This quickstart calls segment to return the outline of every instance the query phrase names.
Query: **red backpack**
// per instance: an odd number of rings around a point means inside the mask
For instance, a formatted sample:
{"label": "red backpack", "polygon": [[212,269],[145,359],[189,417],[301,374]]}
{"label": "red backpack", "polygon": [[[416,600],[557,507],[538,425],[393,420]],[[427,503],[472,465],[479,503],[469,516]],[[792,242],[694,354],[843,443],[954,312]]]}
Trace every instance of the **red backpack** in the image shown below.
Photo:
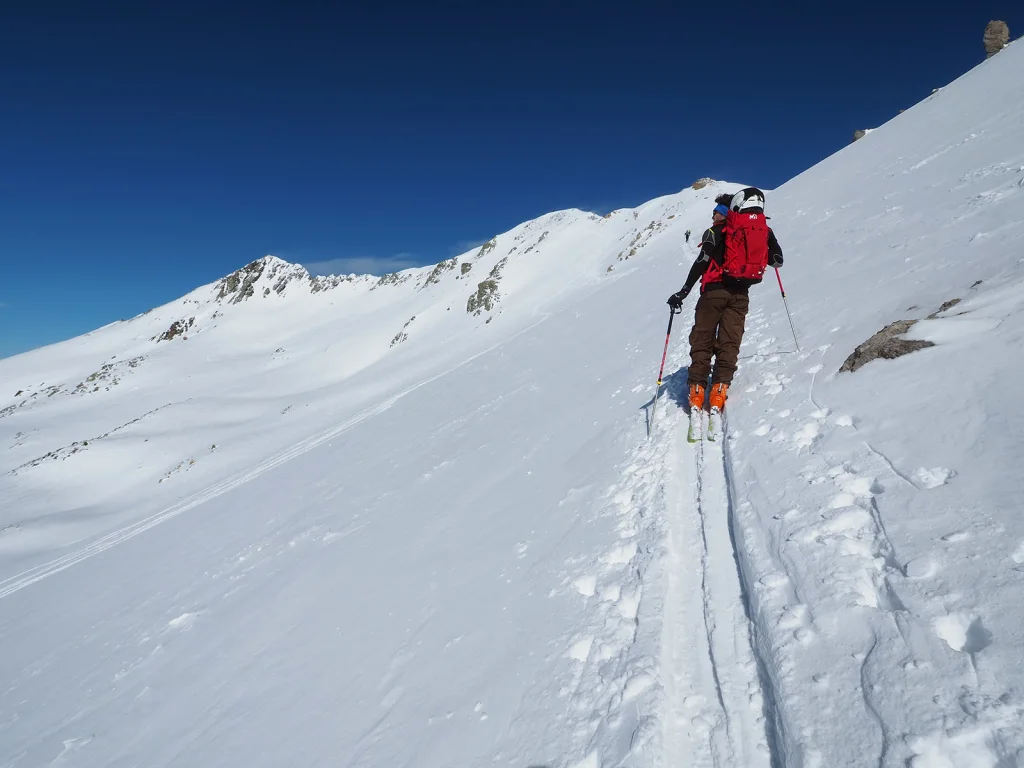
{"label": "red backpack", "polygon": [[727,216],[724,229],[725,237],[725,252],[722,270],[724,276],[750,285],[761,281],[768,265],[769,252],[768,248],[769,230],[764,213],[754,213],[730,211]]}

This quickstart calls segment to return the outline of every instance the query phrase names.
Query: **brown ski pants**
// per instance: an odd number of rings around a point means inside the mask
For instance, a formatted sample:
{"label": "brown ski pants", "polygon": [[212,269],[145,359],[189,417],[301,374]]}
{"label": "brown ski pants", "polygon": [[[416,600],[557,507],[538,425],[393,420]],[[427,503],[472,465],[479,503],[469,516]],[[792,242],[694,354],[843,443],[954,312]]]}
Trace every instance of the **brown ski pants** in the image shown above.
{"label": "brown ski pants", "polygon": [[749,305],[749,297],[743,293],[733,293],[723,288],[709,290],[700,296],[696,305],[694,324],[689,337],[691,362],[688,373],[688,383],[707,386],[708,377],[712,375],[712,355],[715,359],[712,382],[730,384],[735,373]]}

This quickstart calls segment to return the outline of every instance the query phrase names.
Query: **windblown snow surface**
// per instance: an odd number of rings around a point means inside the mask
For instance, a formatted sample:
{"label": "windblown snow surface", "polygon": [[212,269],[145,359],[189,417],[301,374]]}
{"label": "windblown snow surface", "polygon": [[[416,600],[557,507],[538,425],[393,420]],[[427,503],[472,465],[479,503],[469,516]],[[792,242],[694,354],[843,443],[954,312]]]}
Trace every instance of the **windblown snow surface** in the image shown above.
{"label": "windblown snow surface", "polygon": [[[713,195],[739,185],[716,183],[603,217],[567,210],[524,224],[456,260],[380,280],[366,276],[313,280],[299,267],[271,258],[144,315],[0,364],[0,766],[574,766],[888,766],[1024,766],[1024,527],[1019,476],[1024,417],[1020,388],[1024,284],[1024,47],[1013,45],[952,84],[769,195],[769,215],[788,256],[783,272],[801,347],[797,352],[773,277],[756,289],[723,441],[692,446],[685,441],[684,384],[691,299],[675,328],[658,416],[648,439],[651,397],[668,314],[664,299],[681,284],[693,255],[681,233],[707,224]],[[908,335],[935,345],[839,374],[839,367],[859,343],[897,320],[917,320]]]}

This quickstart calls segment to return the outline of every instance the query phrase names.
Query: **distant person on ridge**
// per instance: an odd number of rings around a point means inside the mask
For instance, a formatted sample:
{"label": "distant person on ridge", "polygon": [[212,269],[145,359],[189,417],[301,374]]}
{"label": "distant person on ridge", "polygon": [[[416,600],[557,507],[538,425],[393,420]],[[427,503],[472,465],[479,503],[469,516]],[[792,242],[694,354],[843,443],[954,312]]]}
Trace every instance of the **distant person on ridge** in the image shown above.
{"label": "distant person on ridge", "polygon": [[688,243],[690,238],[691,232],[688,228],[684,234],[686,243]]}
{"label": "distant person on ridge", "polygon": [[691,362],[688,373],[690,411],[700,412],[704,408],[706,387],[711,376],[710,407],[713,413],[721,413],[735,372],[749,304],[748,291],[750,286],[760,282],[767,267],[780,267],[783,263],[782,250],[764,214],[764,193],[750,186],[733,195],[718,195],[713,213],[713,224],[703,234],[699,253],[681,290],[669,297],[668,304],[674,309],[678,309],[697,281],[701,281],[700,295],[695,310],[695,321],[689,337]]}

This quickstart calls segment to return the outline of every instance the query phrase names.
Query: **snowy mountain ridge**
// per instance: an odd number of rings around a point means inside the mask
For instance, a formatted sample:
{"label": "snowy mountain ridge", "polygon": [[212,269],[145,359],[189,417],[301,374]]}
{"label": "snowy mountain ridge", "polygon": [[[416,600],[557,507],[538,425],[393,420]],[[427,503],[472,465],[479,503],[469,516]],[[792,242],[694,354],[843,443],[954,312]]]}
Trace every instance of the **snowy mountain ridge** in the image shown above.
{"label": "snowy mountain ridge", "polygon": [[[471,251],[435,264],[384,275],[311,276],[302,266],[268,255],[165,305],[84,335],[105,352],[117,352],[106,359],[93,354],[69,372],[34,383],[14,372],[34,369],[25,363],[38,356],[38,351],[3,361],[16,390],[0,394],[0,416],[36,406],[41,398],[69,392],[80,394],[109,390],[121,380],[108,372],[130,364],[133,370],[154,355],[162,356],[160,342],[185,343],[224,325],[224,334],[247,336],[252,323],[270,325],[244,342],[273,355],[285,354],[284,341],[308,330],[333,336],[354,318],[373,317],[375,322],[360,329],[360,359],[369,365],[387,355],[392,348],[410,341],[446,344],[453,334],[464,334],[497,318],[515,301],[523,302],[510,326],[543,311],[561,296],[628,272],[629,262],[651,241],[671,229],[679,210],[699,211],[701,219],[717,187],[713,185],[699,191],[689,190],[651,202],[640,208],[614,211],[602,217],[575,209],[555,212],[522,224]],[[63,350],[80,343],[73,339],[54,347]]]}
{"label": "snowy mountain ridge", "polygon": [[[1024,764],[1024,521],[1019,514],[1024,314],[1024,47],[1014,45],[768,195],[769,214],[787,257],[782,273],[801,346],[797,350],[773,276],[755,289],[722,444],[685,442],[688,301],[673,330],[657,424],[648,422],[668,312],[663,301],[682,282],[695,250],[680,233],[702,231],[721,182],[602,218],[571,210],[516,227],[467,255],[388,278],[329,278],[321,290],[301,267],[268,257],[152,312],[0,364],[0,615],[0,765],[251,765],[649,767],[659,766],[1007,768]],[[890,335],[873,354],[861,346],[884,328]]]}

